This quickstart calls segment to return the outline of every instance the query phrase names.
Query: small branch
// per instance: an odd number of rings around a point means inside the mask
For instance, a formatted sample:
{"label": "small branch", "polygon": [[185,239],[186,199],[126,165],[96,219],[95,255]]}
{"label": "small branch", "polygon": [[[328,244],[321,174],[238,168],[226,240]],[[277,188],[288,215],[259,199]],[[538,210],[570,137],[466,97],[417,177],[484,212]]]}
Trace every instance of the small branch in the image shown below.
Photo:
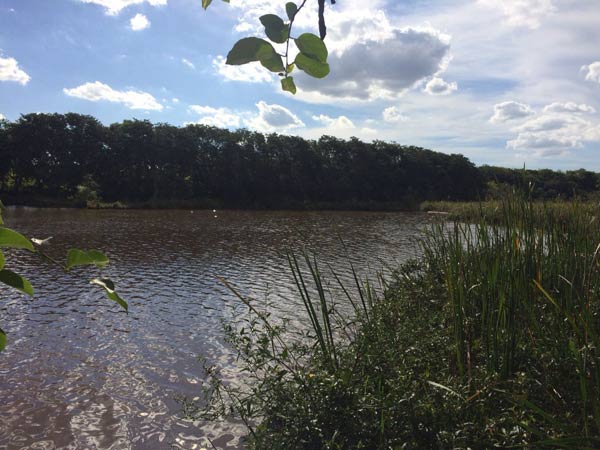
{"label": "small branch", "polygon": [[318,4],[319,8],[318,12],[319,20],[319,30],[321,41],[322,39],[323,41],[326,36],[326,27],[325,23],[324,14],[325,0],[318,0]]}
{"label": "small branch", "polygon": [[285,75],[287,79],[288,73],[289,60],[288,62],[289,49],[289,46],[293,24],[297,15],[305,5],[307,1],[308,0],[303,0],[302,4],[300,5],[294,14],[294,15],[290,20],[289,28],[288,33],[288,37],[286,43],[285,59],[286,63],[285,68]]}

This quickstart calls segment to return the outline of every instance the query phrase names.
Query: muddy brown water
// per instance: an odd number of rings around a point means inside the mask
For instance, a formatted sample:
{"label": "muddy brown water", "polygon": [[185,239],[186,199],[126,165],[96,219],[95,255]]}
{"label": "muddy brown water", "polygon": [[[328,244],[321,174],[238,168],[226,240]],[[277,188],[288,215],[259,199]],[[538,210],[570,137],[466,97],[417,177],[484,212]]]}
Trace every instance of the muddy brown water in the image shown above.
{"label": "muddy brown water", "polygon": [[[33,300],[7,289],[0,289],[0,325],[8,335],[9,345],[0,355],[0,449],[155,449],[208,447],[207,435],[222,449],[243,448],[243,427],[234,423],[192,423],[180,417],[180,406],[174,399],[179,395],[198,397],[203,375],[199,354],[224,367],[234,364],[234,357],[223,341],[223,324],[240,304],[216,277],[224,277],[244,295],[263,300],[279,316],[297,318],[301,311],[284,254],[289,249],[297,251],[304,246],[316,252],[326,278],[329,264],[351,285],[350,262],[365,276],[388,270],[418,253],[416,238],[430,218],[423,214],[363,212],[214,211],[74,210],[18,208],[4,212],[7,225],[33,238],[53,237],[46,252],[63,259],[69,246],[103,249],[112,261],[104,271],[85,269],[66,274],[24,252],[9,252],[6,265],[30,279],[37,292]],[[130,313],[126,314],[87,281],[101,273],[114,279],[122,296],[129,301]]]}

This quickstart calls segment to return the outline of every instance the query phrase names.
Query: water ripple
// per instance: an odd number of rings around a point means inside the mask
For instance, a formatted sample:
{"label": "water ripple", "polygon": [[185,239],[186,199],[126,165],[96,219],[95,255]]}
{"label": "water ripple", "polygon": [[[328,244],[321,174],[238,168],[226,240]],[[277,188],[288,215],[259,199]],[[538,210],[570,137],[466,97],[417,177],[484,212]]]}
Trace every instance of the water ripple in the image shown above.
{"label": "water ripple", "polygon": [[19,252],[7,253],[7,268],[13,267],[32,280],[37,292],[33,301],[1,287],[0,323],[9,336],[9,346],[0,357],[0,449],[162,449],[170,447],[192,449],[207,446],[206,435],[222,449],[242,448],[243,425],[236,423],[192,423],[179,418],[175,395],[198,396],[203,377],[199,354],[231,369],[228,375],[235,379],[234,356],[223,342],[222,321],[234,318],[238,302],[216,277],[224,277],[244,295],[257,299],[277,317],[297,318],[297,302],[284,251],[306,248],[317,251],[325,273],[329,264],[349,286],[353,284],[349,263],[358,268],[361,275],[371,275],[417,254],[415,237],[427,219],[423,215],[395,213],[303,212],[264,212],[220,211],[216,220],[209,211],[80,211],[21,208],[6,213],[8,225],[36,238],[54,237],[48,251],[56,258],[63,258],[68,246],[105,249],[112,262],[103,274],[112,278],[131,307],[127,315],[85,281],[97,273],[83,270],[68,274],[40,262],[32,255]]}

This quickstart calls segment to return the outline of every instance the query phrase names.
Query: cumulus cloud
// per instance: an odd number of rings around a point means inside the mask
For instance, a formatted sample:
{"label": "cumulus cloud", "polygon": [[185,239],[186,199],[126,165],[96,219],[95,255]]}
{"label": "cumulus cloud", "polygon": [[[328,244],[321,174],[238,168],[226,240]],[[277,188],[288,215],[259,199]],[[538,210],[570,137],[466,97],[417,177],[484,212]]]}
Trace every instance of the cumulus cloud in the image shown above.
{"label": "cumulus cloud", "polygon": [[586,126],[588,122],[580,118],[564,114],[556,115],[558,114],[543,114],[526,121],[526,122],[521,125],[514,128],[514,131],[521,132],[541,132],[557,130],[563,130],[568,127],[581,129]]}
{"label": "cumulus cloud", "polygon": [[390,106],[392,107],[385,108],[382,113],[382,117],[385,122],[390,123],[400,123],[406,121],[408,118],[400,112],[398,108],[394,106]]}
{"label": "cumulus cloud", "polygon": [[512,120],[519,119],[533,115],[534,111],[528,105],[513,101],[507,101],[494,105],[494,113],[489,122],[496,123],[507,122]]}
{"label": "cumulus cloud", "polygon": [[268,104],[263,101],[259,101],[256,105],[258,112],[254,111],[237,111],[227,108],[215,108],[210,106],[196,105],[189,106],[189,112],[202,116],[194,122],[187,122],[186,125],[192,123],[202,124],[224,128],[237,128],[244,126],[254,130],[263,132],[286,131],[297,128],[306,126],[298,117],[285,107],[275,104]]}
{"label": "cumulus cloud", "polygon": [[182,58],[181,61],[182,63],[193,70],[197,69],[196,68],[194,64],[192,62],[185,58]]}
{"label": "cumulus cloud", "polygon": [[77,87],[70,89],[64,88],[63,92],[69,96],[91,101],[107,101],[115,103],[120,103],[131,109],[150,110],[162,111],[163,107],[151,94],[145,92],[129,90],[130,91],[118,91],[103,83],[97,81],[95,82],[89,82]]}
{"label": "cumulus cloud", "polygon": [[112,15],[116,15],[120,13],[123,9],[132,5],[144,3],[146,2],[152,6],[162,6],[167,5],[167,0],[80,0],[81,2],[86,3],[99,5],[105,8],[107,14]]}
{"label": "cumulus cloud", "polygon": [[219,75],[220,75],[225,79],[231,81],[240,81],[253,83],[270,82],[274,79],[273,75],[269,72],[257,62],[247,64],[239,66],[227,65],[225,63],[225,57],[219,56],[212,61],[214,67]]}
{"label": "cumulus cloud", "polygon": [[346,116],[342,115],[336,118],[321,114],[317,116],[316,115],[312,116],[312,119],[317,122],[319,122],[324,125],[328,128],[333,130],[340,129],[344,129],[355,128],[354,123]]}
{"label": "cumulus cloud", "polygon": [[[322,101],[343,99],[364,101],[398,97],[405,91],[444,71],[450,60],[450,37],[430,27],[410,27],[400,28],[391,24],[384,10],[385,2],[377,0],[361,3],[340,2],[327,10],[329,65],[332,71],[326,78],[317,80],[298,70],[294,74],[298,87],[303,93],[302,99],[309,101]],[[285,3],[278,0],[231,0],[231,7],[240,8],[241,18],[236,31],[265,33],[258,19],[261,14],[274,13],[285,16],[283,9]],[[216,71],[227,79],[251,82],[271,82],[276,78],[257,63],[234,67],[226,66],[224,57],[220,56],[213,61]],[[309,2],[294,24],[295,31],[299,33],[306,31],[314,32],[317,21],[315,6]]]}
{"label": "cumulus cloud", "polygon": [[222,128],[239,128],[241,124],[241,116],[226,108],[215,108],[207,106],[195,105],[191,105],[188,109],[192,112],[202,116],[198,120],[192,123],[202,124]]}
{"label": "cumulus cloud", "polygon": [[276,131],[286,131],[295,128],[304,127],[305,125],[299,118],[288,109],[280,105],[274,104],[268,104],[263,101],[259,101],[256,105],[259,111],[257,116],[247,121],[246,124],[250,127],[259,131],[269,132]]}
{"label": "cumulus cloud", "polygon": [[585,80],[592,81],[600,83],[600,60],[587,65],[582,66],[581,69],[585,74]]}
{"label": "cumulus cloud", "polygon": [[332,71],[328,77],[319,80],[300,74],[298,84],[303,91],[312,91],[329,98],[342,98],[358,100],[372,100],[380,98],[392,98],[401,95],[404,91],[417,85],[424,80],[444,71],[448,65],[450,48],[449,37],[431,29],[404,28],[393,30],[388,39],[360,42],[340,52],[333,53],[328,60]]}
{"label": "cumulus cloud", "polygon": [[515,150],[537,150],[536,154],[540,156],[553,156],[562,153],[568,149],[574,148],[581,145],[581,140],[574,136],[556,134],[522,133],[515,139],[507,141],[507,148]]}
{"label": "cumulus cloud", "polygon": [[139,13],[130,19],[130,28],[134,31],[140,31],[150,27],[150,22],[146,16],[142,14]]}
{"label": "cumulus cloud", "polygon": [[245,32],[258,30],[261,25],[258,20],[260,16],[270,13],[278,14],[283,17],[286,17],[283,8],[285,4],[278,0],[230,0],[230,5],[232,8],[239,9],[241,14],[236,25],[235,30],[239,32]]}
{"label": "cumulus cloud", "polygon": [[595,113],[596,111],[594,107],[584,104],[579,104],[572,102],[566,102],[564,103],[556,102],[548,105],[544,107],[543,112],[546,113]]}
{"label": "cumulus cloud", "polygon": [[24,71],[20,68],[17,61],[13,58],[8,57],[6,58],[0,56],[0,81],[11,81],[16,82],[22,85],[26,85],[30,81],[31,77]]}
{"label": "cumulus cloud", "polygon": [[539,156],[548,156],[560,154],[572,149],[581,147],[587,142],[600,142],[600,125],[581,117],[581,112],[590,113],[594,112],[593,108],[586,105],[579,105],[569,102],[567,103],[553,103],[546,106],[541,114],[526,121],[512,130],[518,133],[515,139],[507,141],[507,148],[517,150],[535,150]]}
{"label": "cumulus cloud", "polygon": [[0,113],[0,120],[4,120],[5,118],[5,116],[4,115]]}
{"label": "cumulus cloud", "polygon": [[457,90],[457,83],[453,82],[449,83],[441,78],[437,77],[433,77],[426,85],[423,90],[430,95],[447,95]]}
{"label": "cumulus cloud", "polygon": [[495,0],[479,0],[479,3],[487,7],[493,8],[500,11],[504,16],[507,24],[516,27],[524,27],[532,29],[539,28],[544,18],[556,12],[556,8],[552,0],[505,0],[501,1]]}

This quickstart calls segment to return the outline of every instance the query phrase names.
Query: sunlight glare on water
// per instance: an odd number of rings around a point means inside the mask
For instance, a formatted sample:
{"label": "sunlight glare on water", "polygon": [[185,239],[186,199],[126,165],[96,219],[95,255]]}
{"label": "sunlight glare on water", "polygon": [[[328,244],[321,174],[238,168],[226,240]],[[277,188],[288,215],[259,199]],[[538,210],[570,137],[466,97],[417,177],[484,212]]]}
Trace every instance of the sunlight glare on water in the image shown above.
{"label": "sunlight glare on water", "polygon": [[424,215],[402,213],[253,211],[219,211],[216,218],[212,211],[59,210],[20,208],[5,212],[7,225],[39,240],[52,236],[45,249],[56,258],[63,258],[69,246],[104,250],[112,261],[103,273],[114,280],[121,295],[129,302],[130,314],[126,314],[86,281],[98,275],[96,269],[79,269],[67,274],[21,251],[7,254],[7,266],[30,279],[37,292],[34,300],[5,289],[1,289],[0,322],[10,341],[0,358],[0,449],[130,449],[199,448],[207,446],[207,435],[222,449],[242,448],[239,438],[245,430],[238,424],[209,424],[188,422],[179,417],[180,406],[175,400],[176,395],[199,396],[204,373],[197,356],[202,355],[222,367],[234,367],[235,358],[223,342],[222,325],[240,304],[216,277],[224,277],[244,295],[268,300],[268,304],[278,316],[297,317],[299,309],[284,251],[299,250],[304,246],[316,252],[326,277],[329,264],[351,285],[350,261],[363,276],[394,267],[417,253],[416,237],[428,219]]}

